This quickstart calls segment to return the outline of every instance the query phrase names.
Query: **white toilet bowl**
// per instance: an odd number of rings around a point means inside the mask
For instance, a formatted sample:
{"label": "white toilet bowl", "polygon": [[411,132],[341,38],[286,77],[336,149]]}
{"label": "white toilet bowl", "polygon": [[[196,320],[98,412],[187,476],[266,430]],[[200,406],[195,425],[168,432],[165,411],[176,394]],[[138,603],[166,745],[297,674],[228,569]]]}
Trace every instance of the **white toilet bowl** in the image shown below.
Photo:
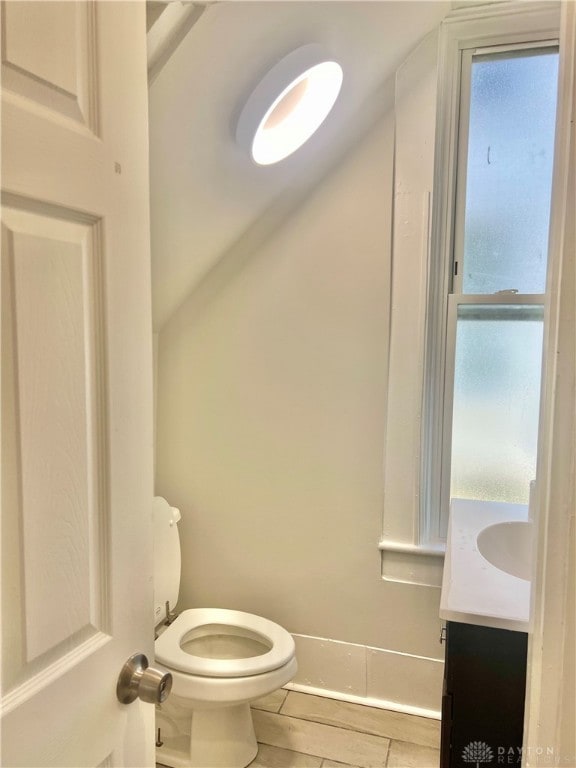
{"label": "white toilet bowl", "polygon": [[257,748],[249,703],[279,688],[293,678],[297,670],[294,641],[287,631],[273,622],[258,616],[240,611],[208,608],[184,610],[167,628],[162,622],[178,602],[181,571],[181,557],[178,524],[181,518],[179,510],[170,506],[164,498],[155,497],[153,509],[154,529],[154,609],[155,623],[160,634],[155,643],[155,660],[172,672],[173,684],[171,695],[156,709],[157,747],[157,762],[175,768],[244,768],[256,756]]}
{"label": "white toilet bowl", "polygon": [[221,609],[191,609],[183,612],[155,641],[155,659],[172,672],[173,685],[170,697],[156,709],[156,727],[160,729],[157,750],[157,762],[176,768],[243,768],[256,757],[257,746],[249,703],[279,688],[293,678],[297,670],[294,641],[290,634],[274,622],[245,612]]}

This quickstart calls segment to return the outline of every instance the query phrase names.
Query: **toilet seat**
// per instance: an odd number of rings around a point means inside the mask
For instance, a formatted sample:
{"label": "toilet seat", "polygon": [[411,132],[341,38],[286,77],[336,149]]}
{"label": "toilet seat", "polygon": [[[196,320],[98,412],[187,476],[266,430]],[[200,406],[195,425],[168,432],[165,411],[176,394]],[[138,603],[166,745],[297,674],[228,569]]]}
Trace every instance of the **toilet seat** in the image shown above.
{"label": "toilet seat", "polygon": [[[257,675],[280,668],[291,660],[295,652],[295,645],[292,636],[276,623],[250,613],[225,609],[190,609],[182,612],[178,617],[160,636],[155,644],[155,656],[158,661],[170,668],[190,675],[231,678]],[[271,648],[267,652],[247,658],[230,659],[208,658],[192,655],[180,647],[186,635],[196,629],[216,624],[236,628],[260,635]]]}

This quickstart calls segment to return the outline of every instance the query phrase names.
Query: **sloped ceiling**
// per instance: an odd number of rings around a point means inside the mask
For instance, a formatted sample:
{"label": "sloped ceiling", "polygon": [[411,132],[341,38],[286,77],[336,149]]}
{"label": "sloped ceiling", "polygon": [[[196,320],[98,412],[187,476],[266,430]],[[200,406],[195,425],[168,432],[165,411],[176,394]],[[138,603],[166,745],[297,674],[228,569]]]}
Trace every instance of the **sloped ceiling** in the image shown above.
{"label": "sloped ceiling", "polygon": [[[243,239],[248,240],[252,233],[267,233],[305,197],[389,105],[387,82],[412,48],[437,25],[449,9],[450,2],[416,1],[345,2],[242,2],[240,1],[208,5],[150,86],[151,208],[152,238],[153,307],[155,327],[159,329],[209,270]],[[234,141],[235,121],[246,97],[270,67],[292,49],[312,41],[324,44],[345,71],[342,93],[332,113],[311,140],[292,156],[271,167],[256,166]]]}

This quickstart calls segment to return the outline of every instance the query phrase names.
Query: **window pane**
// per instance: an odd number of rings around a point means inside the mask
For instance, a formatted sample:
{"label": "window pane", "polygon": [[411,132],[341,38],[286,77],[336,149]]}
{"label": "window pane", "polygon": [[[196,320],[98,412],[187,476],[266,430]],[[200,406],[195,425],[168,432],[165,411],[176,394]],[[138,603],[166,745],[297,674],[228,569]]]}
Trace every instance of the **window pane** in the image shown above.
{"label": "window pane", "polygon": [[545,289],[557,87],[558,55],[554,49],[541,49],[539,53],[525,52],[478,56],[472,59],[471,93],[464,237],[463,293],[493,293],[500,290],[516,289],[521,293],[543,293]]}
{"label": "window pane", "polygon": [[451,497],[523,503],[528,503],[529,483],[535,478],[541,369],[543,310],[542,306],[498,305],[462,305],[458,308],[452,438]]}

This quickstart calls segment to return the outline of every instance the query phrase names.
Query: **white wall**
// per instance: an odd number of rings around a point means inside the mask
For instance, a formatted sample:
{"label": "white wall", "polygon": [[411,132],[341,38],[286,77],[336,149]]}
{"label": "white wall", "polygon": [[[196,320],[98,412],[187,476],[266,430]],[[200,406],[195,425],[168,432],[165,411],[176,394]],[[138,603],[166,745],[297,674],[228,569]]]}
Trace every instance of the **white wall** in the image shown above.
{"label": "white wall", "polygon": [[556,138],[548,284],[547,324],[545,342],[546,360],[538,451],[537,518],[538,531],[536,563],[532,586],[532,630],[529,636],[523,767],[530,768],[547,765],[576,766],[576,583],[574,577],[576,566],[576,267],[574,256],[576,245],[576,227],[574,217],[576,204],[576,6],[565,3],[562,7],[558,117]]}
{"label": "white wall", "polygon": [[182,510],[183,576],[180,608],[203,605],[247,610],[273,619],[298,636],[302,684],[424,709],[439,710],[441,666],[443,650],[439,643],[439,589],[382,581],[378,545],[381,532],[390,297],[394,158],[394,116],[392,108],[352,154],[326,179],[274,237],[237,265],[233,261],[206,279],[200,298],[194,293],[164,327],[159,338],[157,491]]}

